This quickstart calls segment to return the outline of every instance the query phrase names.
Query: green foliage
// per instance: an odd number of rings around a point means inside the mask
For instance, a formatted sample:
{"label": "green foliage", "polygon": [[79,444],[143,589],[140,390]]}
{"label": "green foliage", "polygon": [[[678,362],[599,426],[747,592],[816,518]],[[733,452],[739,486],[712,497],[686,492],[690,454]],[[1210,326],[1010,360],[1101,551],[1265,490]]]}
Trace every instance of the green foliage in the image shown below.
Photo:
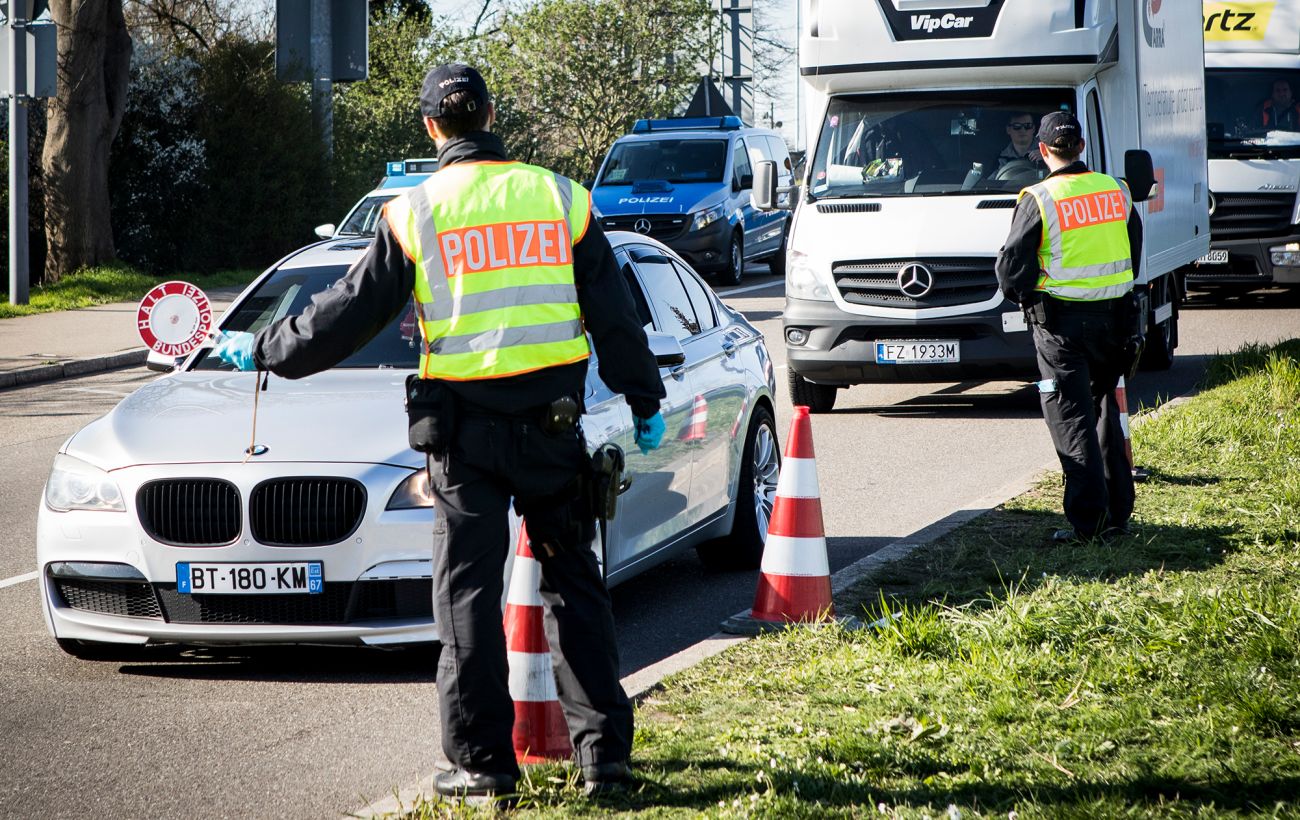
{"label": "green foliage", "polygon": [[194,283],[203,289],[246,285],[260,272],[253,270],[234,270],[194,276],[179,274],[163,277],[150,275],[125,265],[118,264],[84,269],[64,277],[52,284],[32,288],[28,305],[16,306],[0,302],[0,319],[63,310],[77,309],[102,304],[137,301],[156,285],[173,278],[180,278]]}
{"label": "green foliage", "polygon": [[507,17],[498,36],[485,46],[486,76],[497,97],[499,130],[518,158],[551,167],[580,180],[591,178],[612,141],[628,132],[635,118],[667,116],[688,97],[698,79],[697,63],[709,50],[707,33],[712,14],[707,0],[665,0],[655,3],[629,3],[618,0],[543,0]]}

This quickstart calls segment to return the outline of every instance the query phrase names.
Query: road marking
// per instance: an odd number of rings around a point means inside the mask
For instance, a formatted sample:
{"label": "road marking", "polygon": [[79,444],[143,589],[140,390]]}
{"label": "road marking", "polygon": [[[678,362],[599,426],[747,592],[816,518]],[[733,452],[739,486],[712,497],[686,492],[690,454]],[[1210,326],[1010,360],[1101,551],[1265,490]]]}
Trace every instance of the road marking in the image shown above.
{"label": "road marking", "polygon": [[0,588],[7,587],[31,580],[35,580],[39,575],[35,570],[34,571],[2,580],[0,580]]}
{"label": "road marking", "polygon": [[777,281],[754,285],[717,292],[717,295],[723,298],[778,286],[784,286],[784,278]]}

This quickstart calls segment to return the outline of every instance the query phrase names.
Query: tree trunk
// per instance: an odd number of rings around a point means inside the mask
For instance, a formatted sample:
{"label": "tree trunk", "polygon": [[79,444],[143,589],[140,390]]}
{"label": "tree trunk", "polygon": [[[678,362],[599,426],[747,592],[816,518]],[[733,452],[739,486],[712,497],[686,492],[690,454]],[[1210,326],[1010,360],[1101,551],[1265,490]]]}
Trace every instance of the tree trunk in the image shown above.
{"label": "tree trunk", "polygon": [[58,26],[58,94],[48,104],[48,125],[42,160],[46,185],[47,281],[53,281],[83,266],[101,264],[115,259],[109,204],[108,175],[110,146],[117,133],[125,110],[132,46],[123,15],[122,0],[50,0],[51,17]]}

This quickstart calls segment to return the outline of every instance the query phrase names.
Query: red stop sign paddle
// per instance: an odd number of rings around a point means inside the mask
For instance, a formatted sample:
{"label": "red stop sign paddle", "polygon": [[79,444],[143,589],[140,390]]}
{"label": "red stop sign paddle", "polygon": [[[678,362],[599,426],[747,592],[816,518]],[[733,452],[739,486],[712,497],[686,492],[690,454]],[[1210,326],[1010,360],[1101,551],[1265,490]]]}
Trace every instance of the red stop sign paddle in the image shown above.
{"label": "red stop sign paddle", "polygon": [[209,299],[199,288],[186,282],[171,281],[155,286],[142,300],[137,311],[137,326],[139,334],[149,348],[160,354],[175,357],[186,356],[200,346],[208,336],[212,323],[212,312]]}

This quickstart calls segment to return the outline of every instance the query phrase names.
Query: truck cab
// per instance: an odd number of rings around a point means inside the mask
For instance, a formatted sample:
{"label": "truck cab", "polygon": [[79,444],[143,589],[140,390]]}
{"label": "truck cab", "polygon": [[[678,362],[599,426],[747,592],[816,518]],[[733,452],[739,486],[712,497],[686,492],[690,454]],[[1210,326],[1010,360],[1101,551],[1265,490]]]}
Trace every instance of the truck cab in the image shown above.
{"label": "truck cab", "polygon": [[350,236],[373,236],[384,204],[406,189],[421,183],[438,169],[438,160],[434,158],[417,158],[386,162],[385,174],[377,188],[364,195],[337,226],[329,222],[314,228],[315,234],[322,239],[338,238]]}
{"label": "truck cab", "polygon": [[1206,55],[1206,124],[1209,162],[1211,250],[1185,272],[1189,287],[1247,288],[1277,285],[1300,286],[1300,212],[1296,203],[1300,184],[1300,46],[1300,10],[1290,3],[1208,2],[1203,3],[1203,27]]}
{"label": "truck cab", "polygon": [[779,211],[763,212],[752,207],[753,167],[760,162],[773,162],[786,183],[794,179],[785,142],[774,130],[746,127],[737,116],[636,121],[632,133],[617,140],[604,158],[591,192],[595,214],[606,231],[633,231],[664,242],[701,273],[714,274],[724,285],[740,283],[746,261],[769,261],[774,273],[783,274],[784,244],[788,214]]}
{"label": "truck cab", "polygon": [[[893,381],[928,382],[1028,378],[1036,372],[1032,341],[1022,312],[999,291],[994,266],[1021,189],[1045,177],[1035,138],[1040,119],[1050,111],[1071,111],[1084,125],[1088,168],[1122,178],[1143,167],[1160,184],[1134,184],[1137,205],[1147,235],[1137,285],[1148,312],[1154,364],[1167,366],[1177,343],[1176,289],[1169,274],[1209,250],[1199,21],[1177,4],[1124,0],[802,0],[799,65],[806,103],[809,156],[788,239],[784,330],[793,400],[819,413],[831,409],[838,391],[851,385]],[[758,196],[766,206],[773,192]]]}

